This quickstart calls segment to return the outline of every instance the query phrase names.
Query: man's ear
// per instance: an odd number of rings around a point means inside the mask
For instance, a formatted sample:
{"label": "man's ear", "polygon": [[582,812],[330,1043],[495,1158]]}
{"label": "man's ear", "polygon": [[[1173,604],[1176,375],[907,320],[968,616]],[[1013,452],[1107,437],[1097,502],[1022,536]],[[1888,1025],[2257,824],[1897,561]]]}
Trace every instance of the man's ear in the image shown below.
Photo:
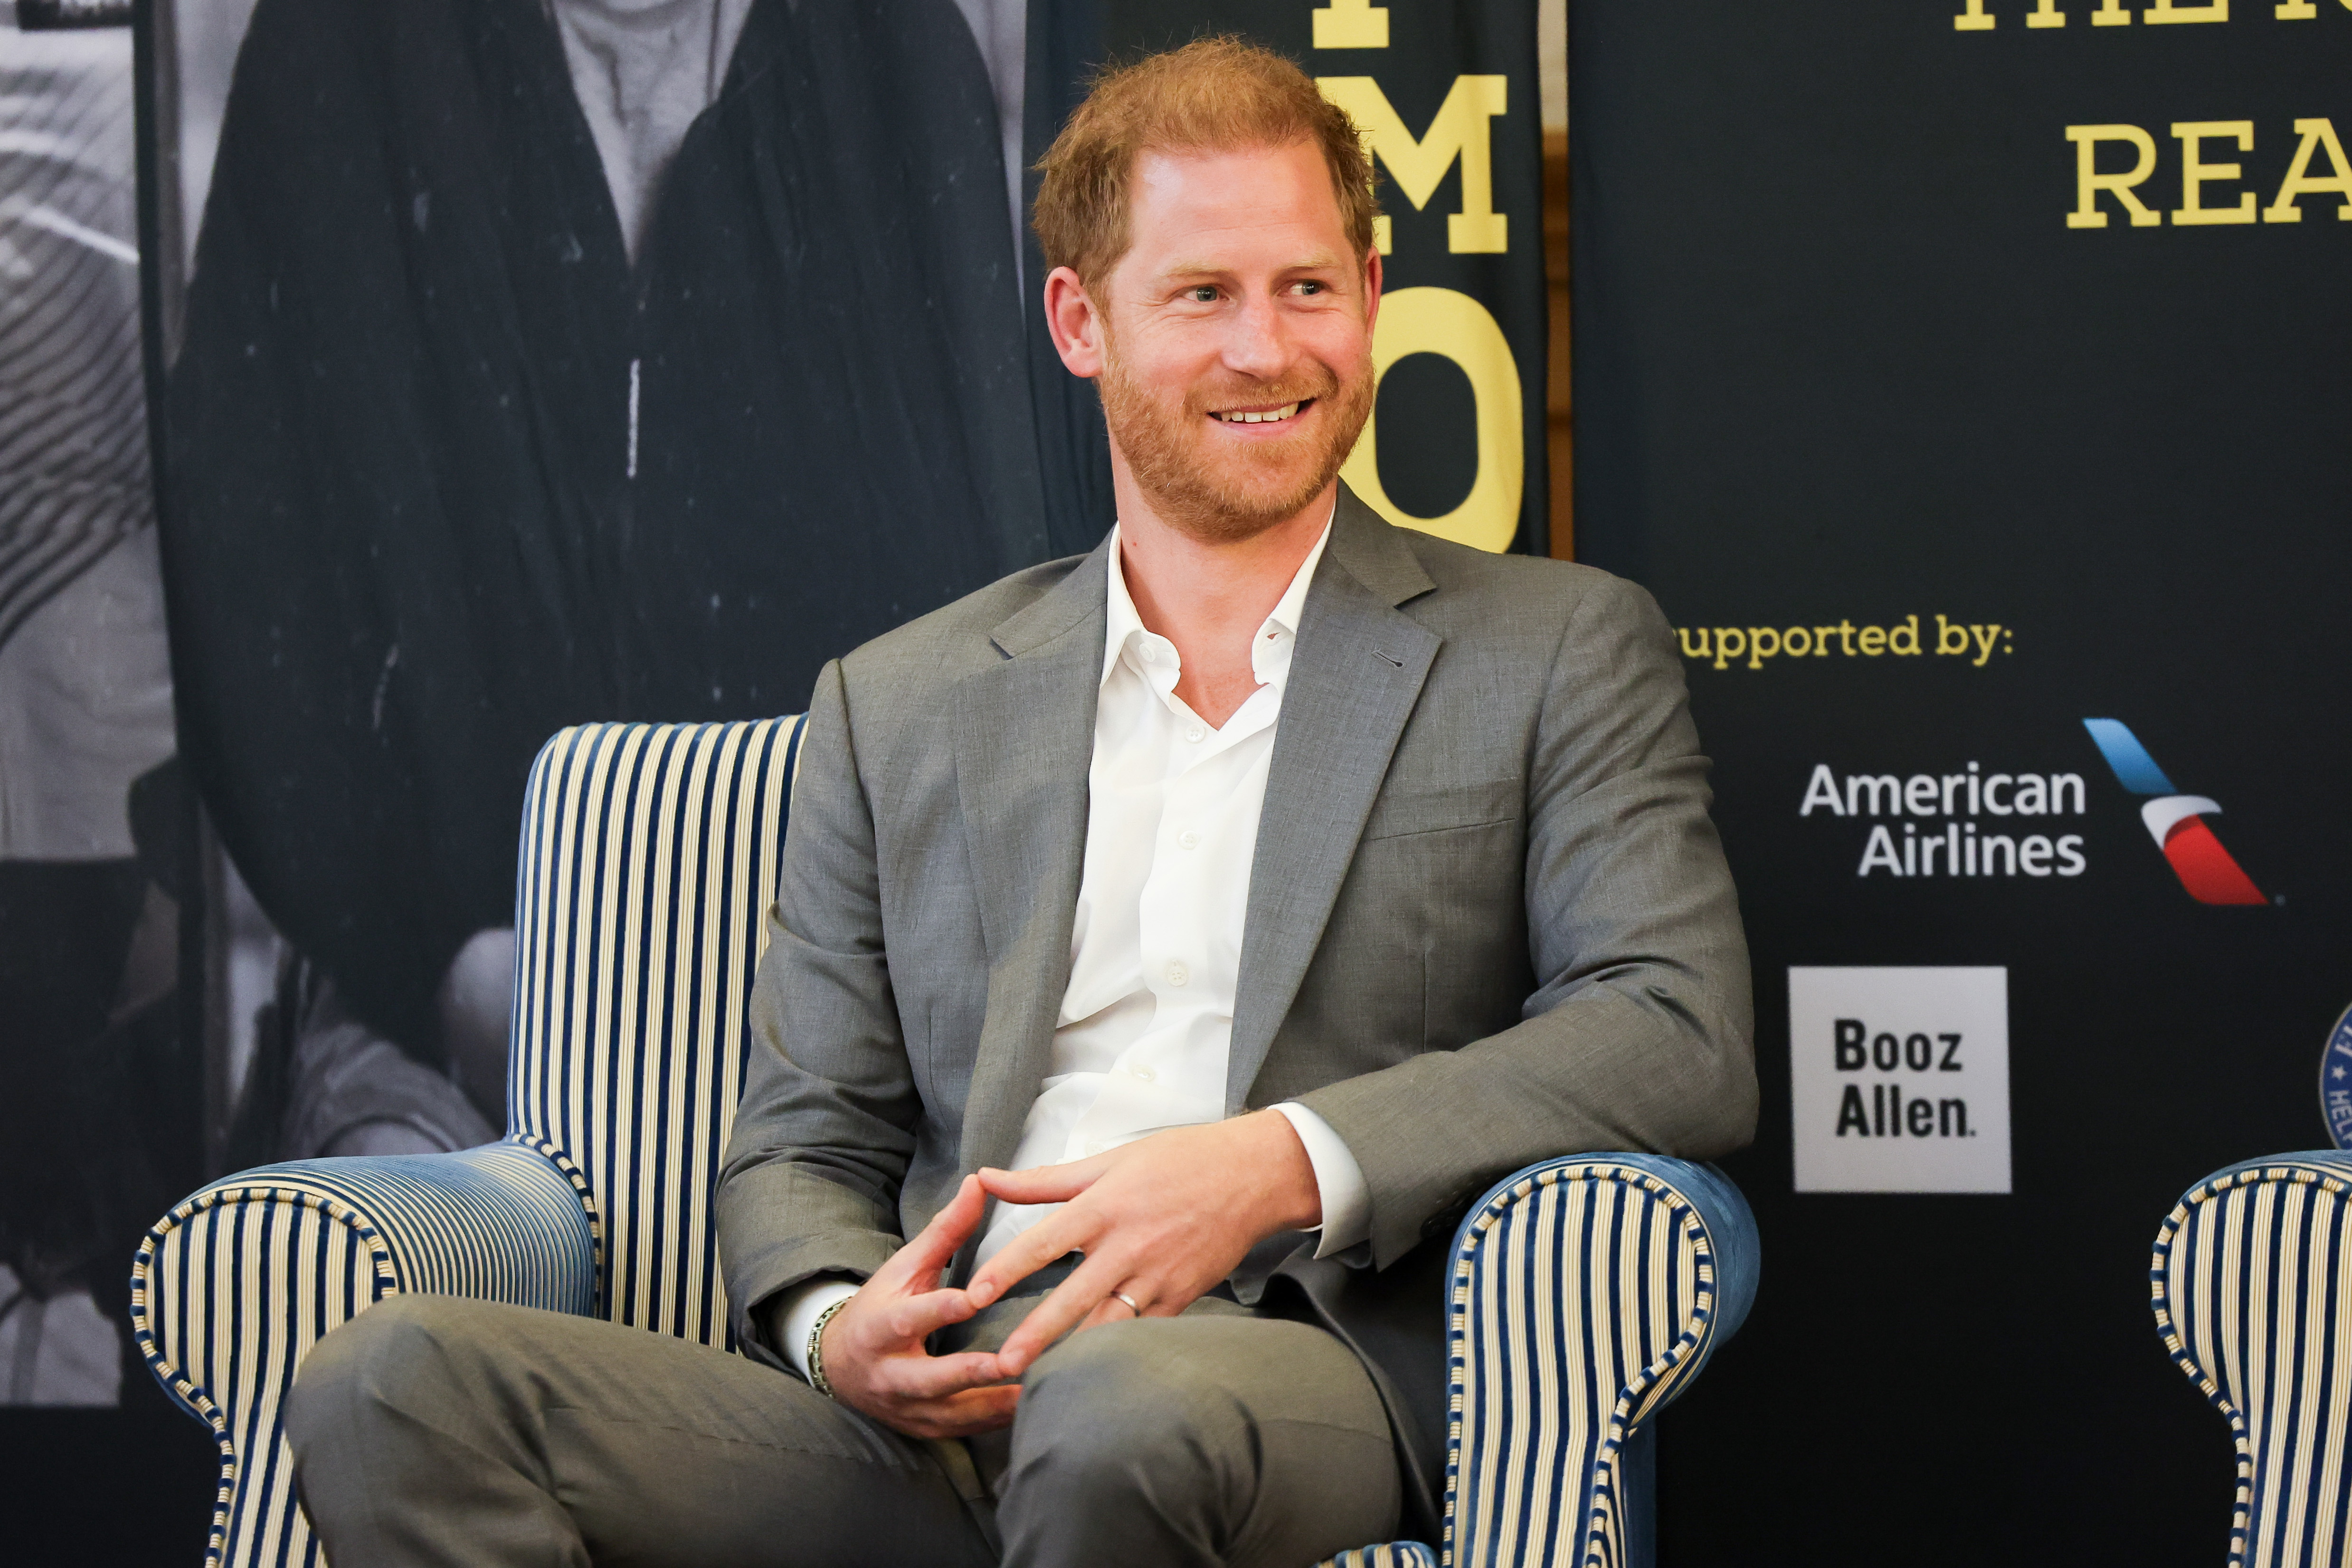
{"label": "man's ear", "polygon": [[1093,380],[1103,369],[1103,340],[1105,325],[1098,309],[1073,268],[1059,266],[1050,273],[1045,284],[1044,314],[1053,342],[1066,369],[1076,376]]}
{"label": "man's ear", "polygon": [[1363,269],[1366,324],[1368,336],[1375,327],[1382,291],[1382,266],[1381,252],[1375,247],[1367,253]]}

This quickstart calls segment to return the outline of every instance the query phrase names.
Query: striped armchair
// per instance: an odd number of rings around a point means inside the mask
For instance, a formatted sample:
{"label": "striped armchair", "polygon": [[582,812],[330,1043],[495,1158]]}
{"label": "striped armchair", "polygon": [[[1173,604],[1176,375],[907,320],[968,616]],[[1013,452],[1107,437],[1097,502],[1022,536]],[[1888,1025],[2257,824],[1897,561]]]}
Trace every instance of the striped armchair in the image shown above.
{"label": "striped armchair", "polygon": [[[278,1411],[302,1354],[321,1336],[387,1295],[434,1291],[580,1313],[731,1348],[709,1205],[746,1062],[745,1005],[787,821],[797,718],[722,724],[577,726],[543,748],[528,786],[519,879],[517,995],[505,1140],[453,1155],[311,1160],[260,1168],[210,1184],[157,1222],[137,1255],[132,1278],[134,1333],[155,1376],[217,1439],[221,1478],[205,1568],[317,1564],[320,1553],[297,1500]],[[1678,1394],[1746,1314],[1757,1276],[1755,1226],[1737,1191],[1714,1171],[1648,1155],[1596,1155],[1553,1161],[1510,1178],[1475,1206],[1455,1237],[1451,1339],[1454,1419],[1444,1562],[1465,1564],[1648,1564],[1652,1415]],[[1428,1547],[1404,1542],[1345,1554],[1346,1563],[1435,1563]]]}
{"label": "striped armchair", "polygon": [[2228,1566],[2338,1563],[2352,1558],[2352,1478],[2347,1470],[2347,1436],[2352,1435],[2352,1154],[2324,1150],[2235,1163],[2206,1178],[2186,1193],[2158,1232],[2150,1268],[2152,1307],[2159,1332],[2173,1361],[2229,1423],[2236,1448],[2238,1478],[2227,1561]]}

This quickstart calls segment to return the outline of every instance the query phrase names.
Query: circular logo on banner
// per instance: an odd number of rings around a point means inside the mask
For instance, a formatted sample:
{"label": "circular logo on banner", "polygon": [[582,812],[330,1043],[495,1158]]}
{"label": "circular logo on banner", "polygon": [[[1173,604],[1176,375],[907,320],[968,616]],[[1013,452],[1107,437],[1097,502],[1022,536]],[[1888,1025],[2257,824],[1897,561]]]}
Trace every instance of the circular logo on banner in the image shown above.
{"label": "circular logo on banner", "polygon": [[2352,1151],[2352,1007],[2347,1007],[2332,1026],[2323,1055],[2320,1071],[2320,1100],[2335,1148]]}

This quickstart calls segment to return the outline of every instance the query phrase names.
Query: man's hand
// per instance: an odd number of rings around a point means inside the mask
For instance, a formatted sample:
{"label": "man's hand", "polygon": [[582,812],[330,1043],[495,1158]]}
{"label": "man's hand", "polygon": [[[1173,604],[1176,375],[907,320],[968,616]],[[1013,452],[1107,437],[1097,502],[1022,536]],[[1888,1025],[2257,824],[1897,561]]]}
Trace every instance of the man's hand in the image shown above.
{"label": "man's hand", "polygon": [[989,1194],[1013,1204],[1064,1203],[1066,1207],[1017,1237],[977,1272],[965,1291],[977,1310],[999,1299],[1019,1279],[1074,1250],[1086,1254],[1081,1267],[1031,1311],[993,1358],[1004,1377],[1017,1377],[1066,1331],[1130,1316],[1171,1317],[1227,1277],[1255,1244],[1269,1235],[1320,1223],[1320,1198],[1310,1160],[1286,1117],[1270,1110],[1220,1122],[1165,1131],[1092,1159],[1016,1173],[984,1168],[977,1179]]}
{"label": "man's hand", "polygon": [[925,1341],[937,1329],[969,1319],[979,1308],[964,1290],[938,1289],[939,1276],[979,1222],[986,1199],[977,1177],[967,1177],[955,1197],[914,1240],[896,1253],[826,1323],[822,1335],[823,1368],[838,1401],[905,1435],[919,1438],[961,1437],[1004,1426],[1012,1422],[1020,1392],[995,1355],[974,1352],[934,1358],[926,1352]]}

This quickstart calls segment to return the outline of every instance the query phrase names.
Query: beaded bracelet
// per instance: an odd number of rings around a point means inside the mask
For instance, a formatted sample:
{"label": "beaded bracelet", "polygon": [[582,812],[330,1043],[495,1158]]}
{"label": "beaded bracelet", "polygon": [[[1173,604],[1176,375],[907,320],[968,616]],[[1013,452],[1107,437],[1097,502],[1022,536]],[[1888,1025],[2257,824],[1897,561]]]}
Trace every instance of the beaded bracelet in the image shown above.
{"label": "beaded bracelet", "polygon": [[822,1344],[824,1331],[831,1319],[853,1298],[844,1297],[825,1308],[814,1321],[806,1342],[804,1356],[810,1386],[829,1399],[837,1398],[824,1371]]}

